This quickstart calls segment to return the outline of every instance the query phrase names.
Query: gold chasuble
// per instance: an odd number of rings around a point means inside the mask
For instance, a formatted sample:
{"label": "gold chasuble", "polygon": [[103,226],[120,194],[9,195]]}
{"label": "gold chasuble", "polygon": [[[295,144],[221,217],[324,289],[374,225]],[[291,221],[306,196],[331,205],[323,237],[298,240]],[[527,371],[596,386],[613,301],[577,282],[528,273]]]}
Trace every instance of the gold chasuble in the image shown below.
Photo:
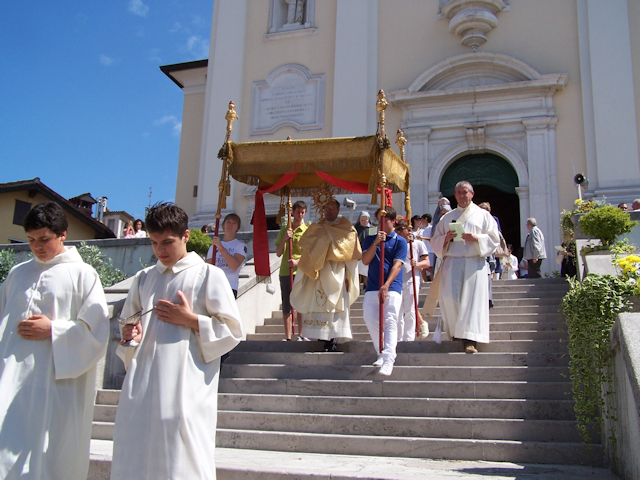
{"label": "gold chasuble", "polygon": [[357,261],[362,255],[356,232],[347,218],[340,217],[333,222],[323,221],[310,225],[298,244],[303,251],[291,295],[291,303],[294,309],[303,315],[303,336],[325,340],[336,338],[352,338],[349,320],[349,307],[359,296],[359,278],[357,270]]}

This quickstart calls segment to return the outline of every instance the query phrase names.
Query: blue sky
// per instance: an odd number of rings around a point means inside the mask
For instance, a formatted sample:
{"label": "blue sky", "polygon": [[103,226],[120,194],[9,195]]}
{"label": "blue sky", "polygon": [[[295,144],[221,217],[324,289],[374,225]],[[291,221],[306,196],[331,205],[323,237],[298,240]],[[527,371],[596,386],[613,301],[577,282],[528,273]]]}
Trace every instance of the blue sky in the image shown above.
{"label": "blue sky", "polygon": [[152,188],[151,202],[173,200],[175,194],[183,98],[182,91],[160,71],[159,66],[208,58],[213,0],[66,0],[62,2],[47,0],[2,0],[0,4],[0,63],[2,67],[0,95],[0,184],[40,177],[42,182],[66,198],[89,192],[96,198],[106,195],[110,210],[124,210],[137,217],[142,216]]}

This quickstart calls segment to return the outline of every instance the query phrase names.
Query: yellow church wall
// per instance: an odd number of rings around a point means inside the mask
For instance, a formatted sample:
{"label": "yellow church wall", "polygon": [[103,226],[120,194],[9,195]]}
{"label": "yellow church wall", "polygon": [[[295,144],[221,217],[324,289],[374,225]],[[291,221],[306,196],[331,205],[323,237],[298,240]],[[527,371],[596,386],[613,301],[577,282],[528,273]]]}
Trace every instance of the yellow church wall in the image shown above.
{"label": "yellow church wall", "polygon": [[[190,218],[195,214],[197,199],[193,194],[193,186],[198,185],[199,169],[204,109],[205,95],[204,91],[201,93],[185,95],[183,109],[179,159],[175,203],[186,211]],[[219,188],[217,185],[200,186],[197,188]]]}
{"label": "yellow church wall", "polygon": [[[335,39],[336,0],[322,0],[315,3],[315,22],[317,29],[315,34],[295,36],[286,36],[265,40],[265,35],[268,30],[269,2],[261,0],[248,0],[247,19],[243,81],[243,114],[239,120],[240,126],[240,141],[260,141],[283,140],[290,136],[294,138],[323,138],[331,136],[332,126],[332,109]],[[324,128],[320,130],[311,130],[300,132],[291,127],[284,127],[270,135],[249,136],[253,82],[262,81],[276,68],[289,63],[304,65],[313,74],[325,74],[325,103]]]}
{"label": "yellow church wall", "polygon": [[[585,171],[586,167],[579,56],[577,7],[575,0],[535,0],[513,0],[509,11],[500,12],[497,16],[500,24],[487,34],[488,41],[479,47],[478,52],[505,54],[525,62],[542,74],[557,73],[568,73],[568,86],[554,95],[553,102],[557,117],[556,138],[560,208],[570,208],[577,194],[572,180],[575,171]],[[379,1],[378,84],[387,91],[405,89],[421,74],[434,65],[452,56],[470,53],[470,49],[460,43],[460,36],[448,31],[449,21],[445,18],[438,19],[439,1],[404,0],[398,9],[398,2]],[[401,108],[393,107],[387,110],[387,123],[389,132],[394,131],[402,120]]]}

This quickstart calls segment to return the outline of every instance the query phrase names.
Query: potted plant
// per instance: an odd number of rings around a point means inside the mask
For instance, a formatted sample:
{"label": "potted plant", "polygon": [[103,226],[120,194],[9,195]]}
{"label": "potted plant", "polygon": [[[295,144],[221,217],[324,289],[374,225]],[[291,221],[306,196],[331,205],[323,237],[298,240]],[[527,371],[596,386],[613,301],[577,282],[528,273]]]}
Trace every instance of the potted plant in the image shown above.
{"label": "potted plant", "polygon": [[[607,205],[590,209],[580,217],[579,226],[582,231],[588,238],[600,240],[601,245],[583,247],[580,253],[583,257],[585,262],[587,273],[616,274],[613,270],[609,256],[616,243],[616,238],[631,231],[637,225],[637,221],[631,221],[628,214],[613,206]],[[620,244],[615,254],[628,253],[634,249],[627,244]]]}
{"label": "potted plant", "polygon": [[593,239],[599,239],[602,244],[603,250],[609,250],[614,244],[617,237],[630,232],[637,225],[638,221],[631,221],[628,214],[613,206],[609,205],[591,209],[582,215],[579,221],[579,227],[587,236]]}

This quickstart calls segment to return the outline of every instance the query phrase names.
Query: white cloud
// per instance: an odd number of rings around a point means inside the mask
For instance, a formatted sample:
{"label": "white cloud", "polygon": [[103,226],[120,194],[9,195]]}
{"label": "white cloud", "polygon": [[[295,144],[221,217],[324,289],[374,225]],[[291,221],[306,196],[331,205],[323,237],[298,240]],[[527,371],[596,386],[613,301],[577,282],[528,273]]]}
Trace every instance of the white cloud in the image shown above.
{"label": "white cloud", "polygon": [[166,115],[154,122],[157,125],[163,125],[169,123],[173,124],[174,125],[178,123],[177,117],[173,115]]}
{"label": "white cloud", "polygon": [[201,36],[193,35],[188,38],[187,43],[187,49],[190,53],[199,58],[208,58],[209,52],[209,39],[200,37]]}
{"label": "white cloud", "polygon": [[154,120],[154,124],[159,126],[169,124],[167,125],[171,125],[173,135],[180,136],[181,133],[182,123],[176,116],[172,115],[166,115],[161,118],[155,121]]}
{"label": "white cloud", "polygon": [[99,61],[101,65],[106,66],[111,66],[115,64],[116,60],[104,54],[100,54]]}
{"label": "white cloud", "polygon": [[146,16],[150,8],[141,1],[143,0],[130,0],[128,8],[129,12],[139,16],[146,17]]}
{"label": "white cloud", "polygon": [[172,27],[169,31],[169,33],[176,33],[182,30],[182,26],[179,22],[175,22]]}

